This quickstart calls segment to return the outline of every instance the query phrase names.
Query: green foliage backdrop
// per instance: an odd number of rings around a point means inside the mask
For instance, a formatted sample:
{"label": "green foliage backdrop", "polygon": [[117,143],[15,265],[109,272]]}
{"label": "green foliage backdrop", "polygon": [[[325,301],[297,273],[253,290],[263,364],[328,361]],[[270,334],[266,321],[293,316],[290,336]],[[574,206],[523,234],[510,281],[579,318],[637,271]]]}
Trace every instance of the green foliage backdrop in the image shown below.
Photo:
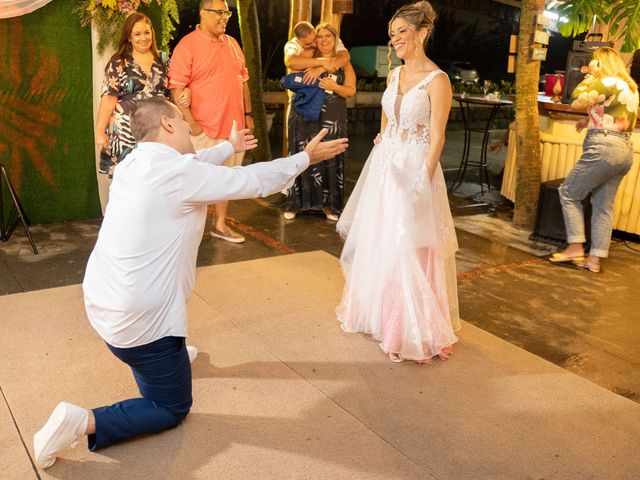
{"label": "green foliage backdrop", "polygon": [[18,18],[0,20],[0,157],[0,162],[5,164],[31,223],[45,223],[76,219],[95,218],[101,215],[96,183],[92,107],[91,39],[89,29],[82,29],[73,13],[76,2],[72,0],[57,0],[30,14]]}

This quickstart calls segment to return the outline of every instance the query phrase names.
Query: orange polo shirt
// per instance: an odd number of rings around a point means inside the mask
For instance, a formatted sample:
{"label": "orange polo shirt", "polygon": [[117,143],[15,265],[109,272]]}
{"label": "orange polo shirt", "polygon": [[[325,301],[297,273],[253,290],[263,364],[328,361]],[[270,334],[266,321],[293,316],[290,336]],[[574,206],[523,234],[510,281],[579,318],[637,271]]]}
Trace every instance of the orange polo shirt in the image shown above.
{"label": "orange polo shirt", "polygon": [[192,93],[190,109],[194,117],[203,128],[209,137],[216,139],[228,138],[233,120],[237,122],[238,128],[244,128],[243,83],[249,79],[242,50],[235,39],[226,35],[221,35],[218,41],[201,31],[199,24],[195,30],[184,37],[175,48],[171,59],[169,71],[169,88],[181,88],[188,87]]}

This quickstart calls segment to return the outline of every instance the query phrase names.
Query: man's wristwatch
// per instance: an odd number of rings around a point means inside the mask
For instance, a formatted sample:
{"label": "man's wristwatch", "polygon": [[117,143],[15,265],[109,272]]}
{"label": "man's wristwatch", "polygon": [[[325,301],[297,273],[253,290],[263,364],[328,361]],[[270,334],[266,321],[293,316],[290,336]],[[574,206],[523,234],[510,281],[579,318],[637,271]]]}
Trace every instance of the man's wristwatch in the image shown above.
{"label": "man's wristwatch", "polygon": [[245,112],[244,115],[249,117],[253,117],[253,113],[251,112]]}

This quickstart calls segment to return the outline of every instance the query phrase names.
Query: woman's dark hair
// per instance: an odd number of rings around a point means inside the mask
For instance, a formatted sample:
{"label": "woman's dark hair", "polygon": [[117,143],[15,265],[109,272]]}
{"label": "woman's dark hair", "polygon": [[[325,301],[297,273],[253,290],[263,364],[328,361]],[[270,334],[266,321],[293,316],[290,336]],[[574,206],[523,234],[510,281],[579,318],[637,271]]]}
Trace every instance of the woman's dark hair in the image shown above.
{"label": "woman's dark hair", "polygon": [[150,48],[151,52],[156,59],[160,57],[157,50],[155,32],[150,19],[144,14],[137,12],[132,12],[126,19],[123,25],[121,37],[117,51],[111,58],[112,61],[119,59],[124,62],[126,55],[131,54],[132,48],[130,41],[130,37],[133,29],[136,23],[143,21],[149,25],[152,35],[151,47]]}

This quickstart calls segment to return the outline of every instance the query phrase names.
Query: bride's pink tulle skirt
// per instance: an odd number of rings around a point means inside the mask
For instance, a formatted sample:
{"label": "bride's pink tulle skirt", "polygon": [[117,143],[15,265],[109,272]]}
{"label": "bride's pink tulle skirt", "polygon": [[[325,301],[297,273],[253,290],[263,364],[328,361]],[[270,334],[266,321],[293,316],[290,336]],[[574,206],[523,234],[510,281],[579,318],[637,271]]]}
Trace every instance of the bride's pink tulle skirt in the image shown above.
{"label": "bride's pink tulle skirt", "polygon": [[337,315],[344,331],[368,333],[378,340],[383,351],[417,361],[425,361],[437,355],[448,356],[451,346],[458,340],[454,332],[460,325],[458,310],[455,259],[457,244],[446,193],[446,187],[440,166],[432,180],[428,182],[423,164],[425,146],[415,145],[402,148],[384,141],[373,150],[337,228],[347,238],[341,257],[341,263],[345,277],[345,286],[342,300],[337,309]]}

